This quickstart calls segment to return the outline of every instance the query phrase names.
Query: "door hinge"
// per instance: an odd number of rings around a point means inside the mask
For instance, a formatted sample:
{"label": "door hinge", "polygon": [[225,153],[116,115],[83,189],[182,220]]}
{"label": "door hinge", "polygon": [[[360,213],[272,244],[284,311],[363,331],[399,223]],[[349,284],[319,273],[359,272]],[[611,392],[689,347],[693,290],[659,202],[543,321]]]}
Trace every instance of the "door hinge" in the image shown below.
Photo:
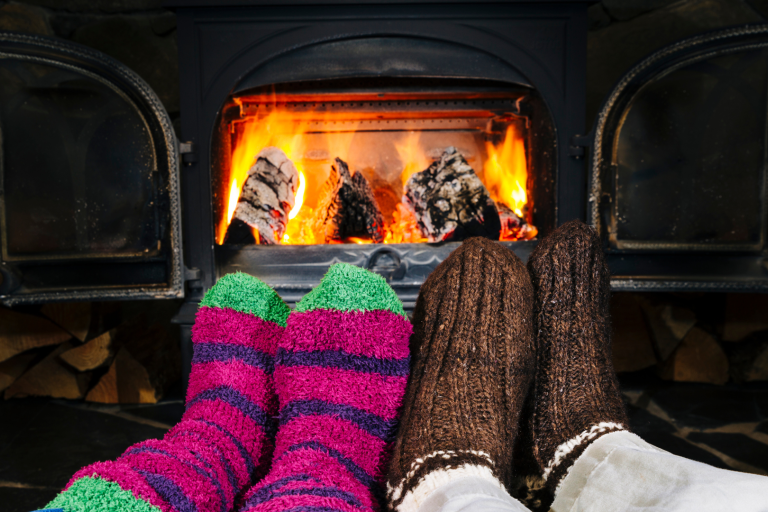
{"label": "door hinge", "polygon": [[571,138],[569,148],[569,155],[576,159],[580,159],[584,157],[586,153],[586,148],[590,146],[590,137],[583,135],[576,135]]}
{"label": "door hinge", "polygon": [[184,267],[184,281],[187,282],[188,286],[190,290],[202,288],[202,271],[197,268],[192,268]]}
{"label": "door hinge", "polygon": [[190,165],[198,161],[197,148],[196,143],[190,141],[188,142],[179,142],[179,153],[181,156],[182,162],[186,165]]}

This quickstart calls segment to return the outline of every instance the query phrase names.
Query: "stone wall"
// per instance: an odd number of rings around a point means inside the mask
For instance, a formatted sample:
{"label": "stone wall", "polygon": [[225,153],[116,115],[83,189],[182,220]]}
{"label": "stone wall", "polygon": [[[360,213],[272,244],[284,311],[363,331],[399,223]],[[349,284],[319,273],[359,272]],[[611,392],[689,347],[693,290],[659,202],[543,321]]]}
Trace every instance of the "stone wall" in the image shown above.
{"label": "stone wall", "polygon": [[175,14],[162,8],[162,0],[42,0],[0,1],[0,29],[62,38],[94,48],[120,61],[139,74],[155,91],[173,119],[177,121],[179,112],[179,80]]}
{"label": "stone wall", "polygon": [[638,61],[657,50],[678,40],[719,28],[750,23],[760,23],[768,21],[768,0],[603,0],[589,8],[590,25],[588,39],[587,68],[587,126],[591,127],[603,101],[611,90],[615,82]]}

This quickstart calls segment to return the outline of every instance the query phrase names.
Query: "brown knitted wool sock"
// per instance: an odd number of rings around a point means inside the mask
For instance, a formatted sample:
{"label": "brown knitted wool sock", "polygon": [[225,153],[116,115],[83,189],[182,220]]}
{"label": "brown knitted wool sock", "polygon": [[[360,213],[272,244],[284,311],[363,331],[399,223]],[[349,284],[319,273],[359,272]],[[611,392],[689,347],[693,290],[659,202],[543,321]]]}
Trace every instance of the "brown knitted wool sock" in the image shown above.
{"label": "brown knitted wool sock", "polygon": [[523,403],[535,370],[535,348],[533,344],[532,317],[533,290],[525,266],[513,253],[497,243],[483,238],[470,238],[435,269],[421,288],[414,315],[411,353],[414,361],[403,407],[402,417],[388,476],[387,497],[391,509],[402,511],[415,511],[435,489],[464,477],[473,476],[491,480],[501,489],[509,481],[513,444]]}
{"label": "brown knitted wool sock", "polygon": [[533,453],[551,490],[555,490],[575,461],[597,437],[618,430],[627,430],[627,419],[611,357],[609,307],[610,288],[609,273],[598,237],[594,230],[579,221],[571,221],[561,226],[538,244],[529,258],[528,265],[535,291],[535,329],[539,351],[538,368],[532,393],[533,409],[530,426],[533,439]]}

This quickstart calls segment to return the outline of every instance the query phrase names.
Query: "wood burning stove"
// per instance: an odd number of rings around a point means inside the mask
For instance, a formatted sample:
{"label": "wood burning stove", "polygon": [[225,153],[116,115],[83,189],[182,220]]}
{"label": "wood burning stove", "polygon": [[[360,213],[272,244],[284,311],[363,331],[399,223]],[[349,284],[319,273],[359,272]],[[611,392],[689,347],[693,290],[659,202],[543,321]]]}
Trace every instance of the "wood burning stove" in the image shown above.
{"label": "wood burning stove", "polygon": [[[583,216],[585,195],[586,177],[582,163],[568,155],[569,137],[583,132],[586,2],[414,3],[334,3],[296,2],[278,5],[262,2],[217,4],[179,1],[166,3],[177,9],[182,80],[182,131],[194,148],[181,185],[196,198],[184,204],[187,265],[201,271],[194,290],[208,289],[222,273],[244,270],[268,282],[291,303],[318,283],[327,266],[338,260],[366,266],[386,276],[408,307],[413,304],[423,279],[459,242],[423,243],[452,237],[418,230],[401,200],[408,190],[407,176],[423,170],[454,146],[484,183],[493,201],[511,217],[521,217],[526,229],[506,230],[507,245],[525,259],[535,243],[535,232],[546,233],[563,220]],[[257,153],[267,146],[279,146],[299,168],[306,184],[303,208],[278,234],[258,237],[226,237],[233,221],[242,228],[244,223],[235,212],[239,192]],[[336,156],[369,182],[382,215],[383,227],[380,237],[352,236],[319,240],[313,214]],[[494,162],[509,176],[494,176]],[[511,161],[523,162],[516,178]],[[515,204],[512,192],[526,197]],[[484,215],[486,225],[497,215]],[[454,236],[453,225],[443,230]]]}

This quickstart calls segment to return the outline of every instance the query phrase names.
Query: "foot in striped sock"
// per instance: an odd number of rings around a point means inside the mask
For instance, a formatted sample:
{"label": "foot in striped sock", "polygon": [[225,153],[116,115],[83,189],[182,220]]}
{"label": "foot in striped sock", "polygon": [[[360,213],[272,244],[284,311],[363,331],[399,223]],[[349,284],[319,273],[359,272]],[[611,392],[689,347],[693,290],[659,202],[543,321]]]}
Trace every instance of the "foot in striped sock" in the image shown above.
{"label": "foot in striped sock", "polygon": [[283,334],[289,309],[273,290],[257,279],[246,274],[238,273],[224,276],[206,295],[198,312],[193,330],[194,355],[187,395],[187,408],[180,422],[161,440],[148,440],[132,446],[117,460],[92,464],[77,472],[63,491],[46,508],[62,508],[66,512],[103,512],[107,511],[156,512],[225,512],[233,508],[236,496],[266,470],[273,446],[274,426],[273,419],[277,406],[272,377],[275,351]]}
{"label": "foot in striped sock", "polygon": [[276,356],[275,383],[280,403],[280,422],[272,468],[266,478],[246,494],[241,511],[352,511],[378,509],[390,445],[396,432],[398,411],[406,386],[409,364],[408,341],[412,329],[396,295],[380,276],[347,264],[338,264],[331,267],[319,286],[302,299],[288,319],[287,330]]}

